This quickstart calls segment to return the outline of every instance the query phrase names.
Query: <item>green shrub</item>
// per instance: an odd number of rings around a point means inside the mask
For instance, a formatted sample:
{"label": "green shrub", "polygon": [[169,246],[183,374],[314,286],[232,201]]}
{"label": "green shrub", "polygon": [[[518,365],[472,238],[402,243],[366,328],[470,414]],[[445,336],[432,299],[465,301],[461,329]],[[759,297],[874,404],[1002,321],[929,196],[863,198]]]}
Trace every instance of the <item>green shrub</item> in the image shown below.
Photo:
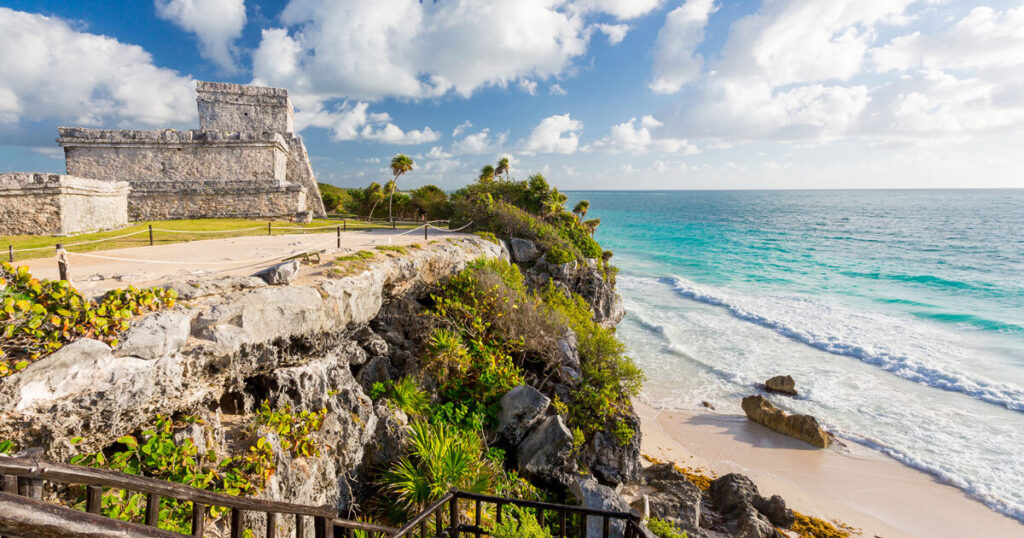
{"label": "green shrub", "polygon": [[501,523],[497,523],[490,529],[490,536],[497,538],[552,538],[553,536],[550,530],[540,525],[533,510],[511,505],[510,514],[505,514]]}
{"label": "green shrub", "polygon": [[673,523],[652,516],[648,521],[647,526],[648,530],[649,530],[660,538],[687,538],[687,534],[685,531],[678,529]]}
{"label": "green shrub", "polygon": [[475,234],[486,240],[495,244],[500,244],[500,240],[496,237],[494,233],[487,231],[477,231]]}
{"label": "green shrub", "polygon": [[406,376],[394,382],[389,381],[390,387],[390,392],[389,397],[396,407],[412,417],[422,416],[429,412],[430,404],[430,395],[424,390],[420,388],[418,380],[413,376]]}
{"label": "green shrub", "polygon": [[554,265],[562,265],[576,260],[576,257],[569,251],[559,246],[554,246],[549,248],[545,255],[545,259],[550,263]]}
{"label": "green shrub", "polygon": [[0,454],[4,455],[8,455],[12,454],[15,450],[15,446],[13,441],[9,440],[0,441]]}
{"label": "green shrub", "polygon": [[597,431],[605,429],[610,423],[614,436],[623,444],[628,443],[634,433],[630,427],[619,419],[629,409],[630,399],[639,394],[644,378],[643,373],[626,354],[626,348],[615,336],[613,332],[593,321],[591,309],[585,300],[577,294],[568,297],[550,283],[539,292],[546,306],[561,316],[576,335],[581,360],[582,382],[574,393],[572,401],[568,403],[570,411],[570,423],[580,427],[588,437]]}
{"label": "green shrub", "polygon": [[318,412],[302,411],[296,414],[289,403],[279,409],[271,409],[267,401],[263,401],[256,413],[253,429],[254,433],[259,433],[260,429],[265,428],[277,433],[283,449],[288,450],[293,457],[318,457],[321,450],[312,435],[321,429],[327,411],[325,407]]}
{"label": "green shrub", "polygon": [[22,370],[30,363],[80,338],[94,338],[115,347],[119,344],[119,339],[128,328],[133,318],[146,312],[174,307],[177,291],[158,288],[140,290],[132,287],[110,291],[98,302],[87,299],[66,281],[34,279],[25,266],[15,268],[7,262],[0,262],[0,321],[3,325],[3,331],[0,335],[0,378]]}
{"label": "green shrub", "polygon": [[356,253],[340,256],[335,259],[336,262],[343,262],[364,260],[373,258],[376,254],[374,252],[363,250],[356,252]]}
{"label": "green shrub", "polygon": [[406,248],[401,246],[387,245],[381,245],[375,247],[376,250],[394,252],[402,254],[406,254],[408,252]]}

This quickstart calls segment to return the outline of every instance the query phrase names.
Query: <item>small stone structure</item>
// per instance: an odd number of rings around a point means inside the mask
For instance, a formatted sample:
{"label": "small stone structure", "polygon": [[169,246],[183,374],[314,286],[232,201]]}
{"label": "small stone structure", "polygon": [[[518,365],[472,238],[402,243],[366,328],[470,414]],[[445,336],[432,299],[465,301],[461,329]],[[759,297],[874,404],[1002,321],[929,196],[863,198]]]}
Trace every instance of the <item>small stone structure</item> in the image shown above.
{"label": "small stone structure", "polygon": [[[164,130],[118,130],[60,127],[57,142],[64,148],[68,175],[40,174],[17,174],[0,185],[0,233],[64,234],[123,226],[128,221],[215,217],[286,218],[303,221],[325,214],[304,142],[294,134],[294,112],[286,89],[198,81],[196,94],[201,129],[188,131]],[[127,217],[119,217],[124,212],[100,210],[112,197],[123,196],[127,190]],[[64,176],[59,187],[53,181]],[[91,202],[83,201],[92,195],[97,199]]]}
{"label": "small stone structure", "polygon": [[129,184],[123,181],[108,181],[56,174],[42,173],[3,173],[0,177],[0,235],[65,235],[123,227],[128,224],[128,202]]}

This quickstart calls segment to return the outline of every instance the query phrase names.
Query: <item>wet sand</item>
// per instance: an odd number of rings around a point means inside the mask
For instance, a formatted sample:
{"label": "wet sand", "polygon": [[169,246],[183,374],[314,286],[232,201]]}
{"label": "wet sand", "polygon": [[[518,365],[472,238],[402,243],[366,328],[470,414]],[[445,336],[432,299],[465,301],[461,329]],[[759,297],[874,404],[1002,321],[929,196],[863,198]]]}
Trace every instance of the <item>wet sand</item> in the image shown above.
{"label": "wet sand", "polygon": [[743,417],[690,411],[659,410],[638,401],[634,403],[642,421],[642,452],[660,460],[672,461],[683,467],[700,468],[720,476],[732,472],[744,473],[753,480],[763,495],[780,494],[788,506],[802,513],[828,520],[837,520],[860,529],[867,537],[1024,537],[1024,524],[994,511],[957,489],[874,451],[853,443],[822,450],[774,432]]}

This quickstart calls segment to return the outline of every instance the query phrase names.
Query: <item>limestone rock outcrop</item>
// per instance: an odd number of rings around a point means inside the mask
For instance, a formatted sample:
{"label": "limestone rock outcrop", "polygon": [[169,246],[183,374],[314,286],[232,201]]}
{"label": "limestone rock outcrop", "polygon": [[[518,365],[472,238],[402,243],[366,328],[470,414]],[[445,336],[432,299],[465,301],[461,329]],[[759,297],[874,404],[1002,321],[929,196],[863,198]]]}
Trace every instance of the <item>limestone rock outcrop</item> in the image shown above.
{"label": "limestone rock outcrop", "polygon": [[[585,508],[622,512],[629,512],[631,508],[628,503],[611,488],[600,484],[597,480],[589,476],[576,476],[569,485],[569,491]],[[586,538],[599,538],[603,536],[603,522],[598,518],[592,517],[588,518],[586,534]],[[625,533],[625,524],[620,520],[613,520],[610,529],[610,538],[623,538]]]}
{"label": "limestone rock outcrop", "polygon": [[498,432],[513,446],[517,446],[543,417],[549,406],[551,400],[540,392],[527,385],[521,385],[512,389],[500,399],[500,408],[497,419],[498,423]]}
{"label": "limestone rock outcrop", "polygon": [[[769,501],[761,497],[756,487],[750,479],[742,475],[732,473],[712,481],[709,491],[709,496],[715,507],[725,519],[725,527],[735,538],[783,538],[782,534],[777,531],[775,527],[789,527],[793,522],[793,514],[785,508],[785,503],[778,504],[781,499],[776,496]],[[768,515],[758,510],[758,504],[769,509],[775,520],[769,519]]]}
{"label": "limestone rock outcrop", "polygon": [[823,430],[813,416],[807,415],[791,415],[779,409],[761,395],[753,395],[743,398],[742,407],[748,418],[753,421],[768,427],[782,434],[802,440],[818,448],[827,448],[832,440],[832,435]]}
{"label": "limestone rock outcrop", "polygon": [[522,475],[531,480],[552,486],[567,485],[569,475],[575,471],[575,460],[570,457],[573,446],[573,435],[566,426],[561,416],[555,415],[547,418],[531,431],[518,447],[517,452],[518,467]]}
{"label": "limestone rock outcrop", "polygon": [[637,485],[629,488],[630,497],[636,499],[630,504],[636,509],[642,512],[644,495],[647,499],[650,515],[664,520],[684,529],[692,537],[700,534],[702,503],[702,491],[696,486],[671,463],[659,463],[642,470],[642,481]]}
{"label": "limestone rock outcrop", "polygon": [[510,241],[511,251],[513,260],[518,263],[530,263],[535,261],[540,257],[541,253],[534,242],[519,238],[512,238]]}
{"label": "limestone rock outcrop", "polygon": [[765,386],[768,391],[792,396],[796,396],[795,383],[794,379],[788,375],[780,375],[770,378],[765,382]]}

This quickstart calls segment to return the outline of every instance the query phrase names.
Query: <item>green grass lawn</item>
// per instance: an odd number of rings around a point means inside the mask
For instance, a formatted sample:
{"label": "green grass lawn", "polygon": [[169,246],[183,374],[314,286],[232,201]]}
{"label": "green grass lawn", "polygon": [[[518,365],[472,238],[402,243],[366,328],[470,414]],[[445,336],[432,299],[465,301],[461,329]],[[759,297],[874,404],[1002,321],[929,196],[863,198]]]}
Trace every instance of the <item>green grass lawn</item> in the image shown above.
{"label": "green grass lawn", "polygon": [[[192,219],[140,222],[121,229],[73,236],[10,236],[0,235],[0,259],[8,260],[8,247],[12,245],[14,250],[38,248],[42,250],[14,253],[14,259],[19,260],[52,256],[56,244],[72,245],[77,243],[121,236],[134,232],[148,231],[148,226],[152,225],[154,229],[177,230],[191,233],[175,233],[154,231],[154,244],[167,244],[218,238],[267,235],[267,220],[225,219]],[[315,229],[326,225],[343,226],[350,230],[391,228],[389,223],[370,223],[354,219],[318,219],[309,224],[298,224],[286,221],[274,221],[271,225],[271,233],[275,235],[305,233],[331,233],[330,229]],[[146,246],[150,244],[148,233],[139,233],[132,236],[68,247],[71,252],[84,252]],[[396,228],[414,228],[414,224],[398,223]],[[308,230],[285,229],[285,227],[300,227]],[[234,231],[246,228],[258,228],[246,231]]]}

